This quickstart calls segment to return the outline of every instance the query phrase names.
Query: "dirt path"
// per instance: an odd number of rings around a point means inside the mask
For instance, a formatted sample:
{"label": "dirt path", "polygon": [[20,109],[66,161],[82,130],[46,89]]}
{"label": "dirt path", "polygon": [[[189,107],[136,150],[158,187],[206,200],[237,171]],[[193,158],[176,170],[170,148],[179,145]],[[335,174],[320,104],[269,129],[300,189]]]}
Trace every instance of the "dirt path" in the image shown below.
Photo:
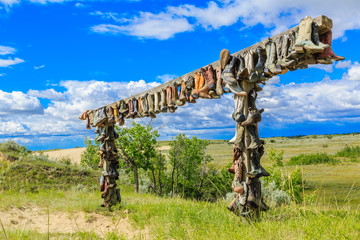
{"label": "dirt path", "polygon": [[81,156],[81,155],[85,150],[85,148],[74,148],[70,149],[64,149],[60,150],[48,151],[43,154],[48,155],[49,158],[57,160],[58,159],[64,157],[69,157],[74,164],[80,164]]}
{"label": "dirt path", "polygon": [[[22,231],[25,230],[35,230],[41,233],[47,233],[49,228],[50,233],[72,233],[82,231],[91,232],[95,232],[98,236],[103,237],[109,232],[116,231],[118,235],[123,235],[127,238],[131,238],[141,236],[149,239],[148,229],[138,230],[140,229],[134,229],[129,222],[129,219],[126,210],[121,215],[115,216],[106,216],[96,213],[89,213],[79,212],[75,213],[53,212],[47,213],[47,209],[43,209],[35,207],[23,207],[19,208],[12,208],[7,211],[0,212],[0,218],[5,228],[13,230],[18,229]],[[48,223],[48,218],[49,220],[49,226]]]}

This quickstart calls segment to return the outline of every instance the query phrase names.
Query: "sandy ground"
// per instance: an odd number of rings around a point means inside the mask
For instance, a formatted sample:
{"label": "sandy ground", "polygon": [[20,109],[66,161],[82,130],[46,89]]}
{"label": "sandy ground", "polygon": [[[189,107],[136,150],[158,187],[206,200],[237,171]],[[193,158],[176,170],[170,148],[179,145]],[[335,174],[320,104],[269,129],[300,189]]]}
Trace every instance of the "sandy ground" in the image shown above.
{"label": "sandy ground", "polygon": [[90,213],[78,212],[74,213],[56,212],[52,212],[51,209],[48,215],[47,210],[36,207],[22,207],[20,208],[12,208],[7,211],[0,212],[0,218],[6,229],[13,229],[11,230],[19,229],[20,231],[27,230],[35,230],[41,233],[47,233],[49,228],[49,233],[72,233],[81,231],[94,232],[101,237],[105,237],[106,233],[116,231],[118,235],[122,235],[127,238],[137,237],[142,236],[149,240],[149,234],[148,229],[134,229],[129,222],[127,211],[126,209],[121,216],[107,216],[97,213]]}
{"label": "sandy ground", "polygon": [[[81,155],[85,149],[86,148],[74,148],[70,149],[66,149],[58,150],[48,151],[43,154],[48,155],[49,158],[57,160],[58,159],[64,157],[69,157],[74,164],[80,164],[81,156]],[[169,150],[170,148],[170,146],[161,146],[163,147],[159,147],[158,150]]]}
{"label": "sandy ground", "polygon": [[85,148],[74,148],[70,149],[64,149],[60,150],[48,151],[43,154],[48,155],[49,158],[57,160],[58,159],[64,157],[69,157],[74,164],[80,164],[81,156],[81,155],[85,150]]}

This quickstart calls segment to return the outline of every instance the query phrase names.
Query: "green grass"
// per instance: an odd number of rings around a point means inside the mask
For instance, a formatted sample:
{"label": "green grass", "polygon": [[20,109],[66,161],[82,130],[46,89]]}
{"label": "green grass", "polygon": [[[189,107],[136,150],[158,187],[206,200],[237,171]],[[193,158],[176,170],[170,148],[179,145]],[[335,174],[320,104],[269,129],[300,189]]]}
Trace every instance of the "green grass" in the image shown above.
{"label": "green grass", "polygon": [[330,156],[325,153],[315,153],[311,154],[301,154],[297,156],[292,157],[288,163],[288,165],[304,165],[319,164],[323,163],[332,164],[340,163],[340,160],[333,158],[335,157]]}

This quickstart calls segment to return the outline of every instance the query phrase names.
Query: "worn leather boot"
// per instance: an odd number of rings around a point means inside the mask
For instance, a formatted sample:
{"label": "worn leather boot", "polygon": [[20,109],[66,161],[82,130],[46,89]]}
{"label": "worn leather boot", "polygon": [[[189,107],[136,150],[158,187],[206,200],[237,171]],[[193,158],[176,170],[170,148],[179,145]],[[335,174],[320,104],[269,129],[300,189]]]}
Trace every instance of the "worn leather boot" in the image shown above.
{"label": "worn leather boot", "polygon": [[239,54],[238,53],[237,58],[239,63],[238,68],[237,74],[236,78],[239,80],[246,79],[248,79],[249,75],[249,73],[246,67],[245,66],[245,61],[243,57]]}
{"label": "worn leather boot", "polygon": [[148,95],[150,94],[146,93],[145,94],[142,98],[142,101],[143,113],[145,117],[149,116],[149,108]]}
{"label": "worn leather boot", "polygon": [[228,172],[234,174],[235,174],[235,163],[239,160],[241,152],[239,148],[234,147],[233,152],[233,162],[231,167],[229,169],[228,167]]}
{"label": "worn leather boot", "polygon": [[246,67],[248,71],[248,75],[249,75],[256,70],[253,69],[255,68],[253,52],[252,51],[248,51],[244,53],[245,67]]}
{"label": "worn leather boot", "polygon": [[166,89],[167,97],[167,104],[169,112],[172,113],[174,112],[175,104],[172,100],[172,88],[169,86],[168,85]]}
{"label": "worn leather boot", "polygon": [[185,90],[187,98],[187,101],[191,103],[196,103],[196,101],[193,96],[193,92],[195,88],[194,83],[194,78],[191,76],[189,76],[185,83],[186,88]]}
{"label": "worn leather boot", "polygon": [[329,62],[329,60],[337,61],[344,60],[345,58],[341,56],[337,56],[333,51],[331,46],[332,44],[332,32],[331,30],[320,36],[320,42],[327,44],[329,47],[324,50],[323,52],[318,54],[316,58],[319,63],[325,63],[325,64]]}
{"label": "worn leather boot", "polygon": [[234,75],[235,66],[236,60],[236,58],[231,56],[231,59],[228,65],[225,66],[225,68],[222,73],[222,78],[225,84],[225,88],[229,89],[230,91],[236,95],[241,95],[244,93],[239,84],[237,80]]}
{"label": "worn leather boot", "polygon": [[138,116],[138,103],[136,98],[132,98],[133,104],[133,109],[134,113],[132,117],[133,118],[139,117]]}
{"label": "worn leather boot", "polygon": [[276,46],[274,42],[270,39],[269,40],[265,45],[267,57],[265,64],[265,67],[264,72],[270,75],[276,75],[281,73],[282,71],[281,66],[275,64],[276,62]]}
{"label": "worn leather boot", "polygon": [[219,64],[216,70],[216,91],[217,95],[221,96],[222,94],[223,96],[224,92],[222,85],[221,71],[221,67]]}
{"label": "worn leather boot", "polygon": [[160,111],[166,113],[167,111],[167,100],[166,102],[167,97],[167,93],[166,89],[162,89],[160,93]]}
{"label": "worn leather boot", "polygon": [[137,101],[138,99],[138,115],[140,118],[144,117],[142,105],[142,102],[141,97],[138,97]]}
{"label": "worn leather boot", "polygon": [[199,98],[198,89],[199,91],[200,79],[200,73],[196,72],[195,74],[194,81],[194,88],[192,92],[192,95],[194,99],[198,99]]}
{"label": "worn leather boot", "polygon": [[155,114],[159,114],[160,113],[159,102],[159,94],[157,91],[154,95],[154,110]]}
{"label": "worn leather boot", "polygon": [[307,54],[308,53],[317,53],[322,52],[324,51],[324,47],[319,46],[315,45],[312,41],[312,26],[313,22],[311,18],[311,17],[308,16],[301,20],[301,21],[299,25],[299,30],[297,38],[295,43],[294,50],[298,53],[304,53],[306,49]]}
{"label": "worn leather boot", "polygon": [[114,117],[115,118],[115,122],[119,122],[119,112],[117,107],[116,104],[114,104],[112,105]]}
{"label": "worn leather boot", "polygon": [[180,93],[179,100],[185,104],[186,100],[187,100],[186,97],[186,86],[185,81],[182,81],[180,88]]}
{"label": "worn leather boot", "polygon": [[264,109],[259,109],[261,110],[249,108],[249,113],[247,119],[242,124],[242,126],[246,126],[253,125],[261,121],[261,113],[264,112]]}
{"label": "worn leather boot", "polygon": [[124,114],[122,113],[120,113],[119,116],[119,124],[118,122],[119,126],[123,126],[125,122],[124,118]]}
{"label": "worn leather boot", "polygon": [[262,145],[262,141],[259,138],[257,131],[257,126],[255,125],[248,125],[246,128],[247,131],[250,137],[250,143],[247,148],[249,150],[253,150],[258,148]]}
{"label": "worn leather boot", "polygon": [[178,87],[176,83],[174,83],[172,87],[172,100],[177,106],[181,106],[185,105],[185,101],[180,101],[178,94]]}
{"label": "worn leather boot", "polygon": [[130,110],[128,110],[128,105],[126,104],[124,100],[121,100],[117,102],[118,107],[119,111],[119,113],[125,114],[126,113]]}
{"label": "worn leather boot", "polygon": [[260,147],[254,150],[250,153],[250,160],[251,170],[247,173],[246,174],[247,177],[252,178],[259,178],[265,176],[270,176],[270,175],[260,164],[260,160],[264,153],[264,148],[265,147],[261,146]]}
{"label": "worn leather boot", "polygon": [[248,194],[247,203],[246,203],[248,207],[257,209],[260,206],[261,202],[261,184],[258,179],[254,178],[250,180],[248,186]]}
{"label": "worn leather boot", "polygon": [[149,107],[149,116],[152,118],[156,118],[155,112],[154,109],[154,101],[153,96],[152,94],[148,94],[147,99],[147,100]]}
{"label": "worn leather boot", "polygon": [[198,90],[199,96],[199,97],[204,98],[213,98],[209,95],[209,91],[215,87],[215,82],[214,78],[208,75],[208,73],[207,69],[201,68],[201,72],[202,72],[201,76],[203,77],[204,81],[204,85]]}
{"label": "worn leather boot", "polygon": [[325,43],[321,42],[319,37],[318,26],[315,22],[313,22],[312,27],[312,34],[311,39],[314,44],[325,49],[330,47],[330,45]]}
{"label": "worn leather boot", "polygon": [[227,49],[223,49],[220,53],[220,66],[222,71],[228,63],[228,62],[230,58],[230,53]]}
{"label": "worn leather boot", "polygon": [[127,103],[128,107],[128,113],[125,117],[126,119],[131,118],[134,114],[133,102],[130,98],[130,100],[128,100],[128,105]]}
{"label": "worn leather boot", "polygon": [[258,56],[258,61],[255,67],[255,71],[258,73],[260,73],[264,72],[264,68],[265,60],[263,53],[263,50],[260,46],[255,49],[257,50],[255,50]]}

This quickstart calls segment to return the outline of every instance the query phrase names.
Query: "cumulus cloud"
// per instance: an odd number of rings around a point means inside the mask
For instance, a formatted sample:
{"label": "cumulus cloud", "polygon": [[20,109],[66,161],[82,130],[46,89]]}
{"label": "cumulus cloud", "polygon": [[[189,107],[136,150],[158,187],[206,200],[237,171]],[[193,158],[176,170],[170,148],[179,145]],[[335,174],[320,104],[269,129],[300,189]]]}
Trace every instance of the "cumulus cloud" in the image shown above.
{"label": "cumulus cloud", "polygon": [[24,60],[19,58],[15,58],[13,59],[9,58],[7,59],[0,59],[0,67],[8,67],[12,65],[18,64],[24,62]]}
{"label": "cumulus cloud", "polygon": [[44,110],[44,109],[40,102],[37,98],[30,96],[22,92],[16,91],[11,92],[11,93],[0,90],[0,116],[6,116],[6,115],[17,118],[16,117],[16,115],[21,114],[42,114]]}
{"label": "cumulus cloud", "polygon": [[36,90],[29,90],[27,93],[27,95],[34,97],[46,99],[49,99],[58,101],[62,101],[66,99],[66,97],[64,93],[62,93],[58,92],[53,89],[48,89],[44,90],[40,90],[42,91]]}
{"label": "cumulus cloud", "polygon": [[360,79],[360,64],[357,62],[355,62],[354,65],[352,65],[348,71],[348,72],[345,76],[346,79],[351,80],[359,81]]}
{"label": "cumulus cloud", "polygon": [[0,0],[0,3],[4,4],[6,6],[11,6],[15,4],[17,4],[21,1],[19,0]]}
{"label": "cumulus cloud", "polygon": [[4,55],[13,54],[16,52],[16,49],[8,46],[0,46],[0,55]]}
{"label": "cumulus cloud", "polygon": [[45,65],[42,65],[38,66],[34,66],[34,69],[37,70],[45,67]]}
{"label": "cumulus cloud", "polygon": [[274,1],[260,0],[236,0],[232,1],[209,1],[204,8],[193,4],[182,4],[178,6],[169,6],[161,13],[141,12],[129,19],[127,24],[116,25],[110,24],[101,24],[92,27],[93,31],[99,33],[124,34],[145,38],[153,38],[163,40],[173,37],[177,33],[193,31],[196,26],[200,26],[208,30],[215,29],[241,22],[244,27],[252,27],[258,24],[270,29],[270,35],[283,31],[299,23],[302,18],[308,15],[314,17],[321,15],[326,15],[334,21],[333,36],[335,39],[343,36],[346,30],[360,29],[360,16],[357,14],[360,9],[360,2],[356,0],[349,0],[345,3],[337,0],[328,0],[325,5],[322,1],[305,0],[300,1],[272,0]]}
{"label": "cumulus cloud", "polygon": [[160,75],[155,78],[159,79],[162,83],[163,81],[163,83],[174,79],[179,76],[172,74],[163,74],[165,75]]}

